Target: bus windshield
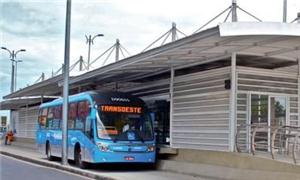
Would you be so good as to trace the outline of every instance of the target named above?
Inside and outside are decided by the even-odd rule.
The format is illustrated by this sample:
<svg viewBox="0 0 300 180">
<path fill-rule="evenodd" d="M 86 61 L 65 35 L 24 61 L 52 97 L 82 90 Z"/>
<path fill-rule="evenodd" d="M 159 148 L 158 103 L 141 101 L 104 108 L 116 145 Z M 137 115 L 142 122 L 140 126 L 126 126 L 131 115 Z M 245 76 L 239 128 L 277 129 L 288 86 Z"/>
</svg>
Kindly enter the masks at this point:
<svg viewBox="0 0 300 180">
<path fill-rule="evenodd" d="M 114 142 L 119 141 L 142 141 L 153 140 L 153 133 L 152 122 L 149 115 L 147 113 L 143 113 L 139 110 L 129 109 L 129 111 L 116 111 L 103 111 L 103 108 L 98 110 L 97 121 L 97 133 L 99 138 L 113 140 Z"/>
</svg>

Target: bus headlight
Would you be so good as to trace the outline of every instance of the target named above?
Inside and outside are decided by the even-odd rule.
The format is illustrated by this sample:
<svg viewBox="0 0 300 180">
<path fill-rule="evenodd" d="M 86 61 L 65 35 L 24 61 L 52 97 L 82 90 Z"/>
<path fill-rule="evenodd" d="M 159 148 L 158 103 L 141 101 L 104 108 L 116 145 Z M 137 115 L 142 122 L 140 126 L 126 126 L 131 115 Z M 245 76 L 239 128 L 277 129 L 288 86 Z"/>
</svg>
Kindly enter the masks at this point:
<svg viewBox="0 0 300 180">
<path fill-rule="evenodd" d="M 108 151 L 108 146 L 106 144 L 98 143 L 97 144 L 98 148 L 102 151 L 104 152 Z"/>
<path fill-rule="evenodd" d="M 150 145 L 149 147 L 148 145 L 148 152 L 154 152 L 155 150 L 155 146 L 154 145 Z"/>
</svg>

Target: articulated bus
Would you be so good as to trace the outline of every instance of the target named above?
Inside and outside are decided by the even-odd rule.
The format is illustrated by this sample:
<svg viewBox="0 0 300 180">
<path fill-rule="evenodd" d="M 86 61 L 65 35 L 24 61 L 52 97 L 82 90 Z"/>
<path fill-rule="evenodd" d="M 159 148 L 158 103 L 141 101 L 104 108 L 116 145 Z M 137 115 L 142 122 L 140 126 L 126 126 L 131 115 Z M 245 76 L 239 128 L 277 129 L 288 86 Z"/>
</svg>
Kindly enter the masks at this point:
<svg viewBox="0 0 300 180">
<path fill-rule="evenodd" d="M 91 92 L 86 92 L 75 95 L 69 96 L 68 127 L 68 159 L 74 160 L 76 165 L 84 169 L 89 163 L 144 163 L 155 164 L 156 151 L 153 127 L 153 123 L 150 117 L 144 102 L 140 99 L 124 93 L 112 92 L 101 93 Z M 41 105 L 38 118 L 38 124 L 36 136 L 37 145 L 40 152 L 45 153 L 48 159 L 52 161 L 54 157 L 61 157 L 62 145 L 62 111 L 63 99 L 59 98 L 50 102 L 45 103 Z"/>
</svg>

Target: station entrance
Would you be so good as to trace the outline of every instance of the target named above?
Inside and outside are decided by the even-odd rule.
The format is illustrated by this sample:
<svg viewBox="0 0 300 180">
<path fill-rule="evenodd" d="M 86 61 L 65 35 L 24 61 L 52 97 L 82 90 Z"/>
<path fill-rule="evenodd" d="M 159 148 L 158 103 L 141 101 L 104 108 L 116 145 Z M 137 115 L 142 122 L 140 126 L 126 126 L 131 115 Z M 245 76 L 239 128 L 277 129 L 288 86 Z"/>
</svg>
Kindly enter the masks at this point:
<svg viewBox="0 0 300 180">
<path fill-rule="evenodd" d="M 251 94 L 251 124 L 260 127 L 270 127 L 267 129 L 260 129 L 264 132 L 257 132 L 257 137 L 254 143 L 261 145 L 258 149 L 265 151 L 270 151 L 271 138 L 273 129 L 271 127 L 286 126 L 288 123 L 287 109 L 288 103 L 288 97 L 284 96 L 265 95 L 259 94 Z M 277 146 L 285 146 L 285 142 L 275 142 Z M 283 138 L 278 138 L 281 139 Z"/>
<path fill-rule="evenodd" d="M 149 106 L 151 114 L 154 119 L 154 129 L 156 136 L 156 140 L 157 144 L 164 145 L 170 145 L 170 102 L 166 100 L 157 100 L 152 103 Z"/>
</svg>

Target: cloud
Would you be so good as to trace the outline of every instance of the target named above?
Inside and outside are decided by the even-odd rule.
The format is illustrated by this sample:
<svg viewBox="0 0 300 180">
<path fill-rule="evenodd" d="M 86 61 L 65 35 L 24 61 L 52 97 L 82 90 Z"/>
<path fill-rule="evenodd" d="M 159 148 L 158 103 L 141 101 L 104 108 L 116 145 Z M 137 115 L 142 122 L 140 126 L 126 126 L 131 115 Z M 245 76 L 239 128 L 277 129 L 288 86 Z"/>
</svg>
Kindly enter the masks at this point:
<svg viewBox="0 0 300 180">
<path fill-rule="evenodd" d="M 48 11 L 42 11 L 43 8 L 47 8 L 47 3 L 31 3 L 9 2 L 0 3 L 1 19 L 0 23 L 0 27 L 3 32 L 20 36 L 28 36 L 32 37 L 37 36 L 51 36 L 56 35 L 62 32 L 63 28 L 59 28 L 64 24 L 61 20 Z M 54 3 L 49 3 L 51 4 L 49 8 L 55 9 L 55 5 L 59 7 L 59 5 Z"/>
<path fill-rule="evenodd" d="M 211 1 L 187 0 L 183 1 L 169 0 L 142 0 L 72 0 L 71 48 L 71 64 L 78 60 L 79 56 L 83 54 L 85 61 L 87 56 L 87 45 L 85 41 L 85 35 L 94 35 L 102 32 L 105 36 L 95 39 L 91 54 L 92 60 L 115 43 L 115 39 L 119 38 L 122 45 L 133 54 L 139 53 L 147 46 L 165 32 L 171 28 L 171 23 L 176 22 L 178 28 L 187 34 L 190 34 L 230 5 L 231 1 L 209 0 Z M 43 72 L 49 77 L 53 68 L 54 71 L 60 68 L 63 62 L 64 54 L 65 1 L 57 0 L 2 0 L 0 3 L 0 45 L 12 49 L 17 49 L 26 48 L 26 52 L 17 56 L 24 61 L 18 67 L 18 87 L 23 87 L 34 82 Z M 243 8 L 262 19 L 268 21 L 282 21 L 282 0 L 238 0 L 238 5 Z M 8 53 L 1 50 L 0 55 L 0 76 L 1 84 L 0 97 L 9 93 L 11 64 L 8 61 Z M 297 12 L 300 8 L 299 0 L 289 0 L 288 9 L 289 21 L 295 19 Z M 251 17 L 239 11 L 239 20 L 246 21 L 254 21 Z M 207 27 L 214 26 L 223 21 L 225 17 L 222 16 Z M 113 56 L 108 62 L 114 62 Z M 102 64 L 100 60 L 99 65 Z"/>
</svg>

